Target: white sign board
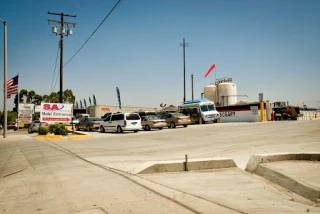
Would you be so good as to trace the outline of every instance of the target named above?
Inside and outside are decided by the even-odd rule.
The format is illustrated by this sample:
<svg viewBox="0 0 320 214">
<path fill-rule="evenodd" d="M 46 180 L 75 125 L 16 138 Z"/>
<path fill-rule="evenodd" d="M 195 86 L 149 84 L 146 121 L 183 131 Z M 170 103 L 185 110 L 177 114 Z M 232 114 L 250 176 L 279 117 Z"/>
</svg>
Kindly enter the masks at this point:
<svg viewBox="0 0 320 214">
<path fill-rule="evenodd" d="M 258 113 L 258 106 L 250 106 L 251 111 L 253 115 L 257 115 Z"/>
<path fill-rule="evenodd" d="M 19 125 L 21 123 L 27 124 L 32 122 L 32 116 L 34 112 L 34 104 L 27 104 L 19 103 L 18 110 L 19 111 L 18 116 L 18 121 Z"/>
<path fill-rule="evenodd" d="M 35 111 L 36 112 L 40 112 L 41 106 L 42 105 L 35 105 L 35 109 L 34 107 Z"/>
<path fill-rule="evenodd" d="M 73 104 L 50 103 L 41 103 L 40 116 L 40 120 L 41 122 L 54 123 L 70 123 L 72 115 L 72 112 Z"/>
<path fill-rule="evenodd" d="M 262 102 L 263 100 L 263 93 L 259 93 L 259 102 Z"/>
</svg>

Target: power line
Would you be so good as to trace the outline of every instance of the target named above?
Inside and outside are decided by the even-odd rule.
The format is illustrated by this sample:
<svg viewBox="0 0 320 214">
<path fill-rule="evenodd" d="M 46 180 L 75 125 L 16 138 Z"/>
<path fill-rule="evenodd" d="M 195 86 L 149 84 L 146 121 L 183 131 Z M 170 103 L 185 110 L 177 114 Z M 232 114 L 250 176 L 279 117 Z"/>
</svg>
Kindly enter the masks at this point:
<svg viewBox="0 0 320 214">
<path fill-rule="evenodd" d="M 65 67 L 79 52 L 84 46 L 91 38 L 96 32 L 104 22 L 110 15 L 116 7 L 117 7 L 121 0 L 119 0 L 106 16 L 103 20 L 93 32 L 89 37 L 84 43 L 76 52 L 67 62 L 63 67 Z M 54 90 L 57 83 L 58 78 L 57 77 L 55 85 L 53 89 Z M 59 77 L 59 74 L 58 75 Z"/>
<path fill-rule="evenodd" d="M 84 43 L 77 51 L 67 62 L 64 66 L 65 67 L 78 53 L 91 38 L 96 32 L 104 22 L 110 15 L 120 2 L 122 0 L 119 0 L 116 4 L 111 10 L 108 14 L 99 25 L 93 32 L 90 36 Z"/>
<path fill-rule="evenodd" d="M 60 42 L 58 42 L 58 47 L 56 57 L 54 70 L 53 75 L 52 81 L 50 89 L 50 93 L 49 96 L 51 94 L 52 90 L 53 83 L 54 81 L 55 73 L 57 65 L 58 53 L 59 55 Z"/>
</svg>

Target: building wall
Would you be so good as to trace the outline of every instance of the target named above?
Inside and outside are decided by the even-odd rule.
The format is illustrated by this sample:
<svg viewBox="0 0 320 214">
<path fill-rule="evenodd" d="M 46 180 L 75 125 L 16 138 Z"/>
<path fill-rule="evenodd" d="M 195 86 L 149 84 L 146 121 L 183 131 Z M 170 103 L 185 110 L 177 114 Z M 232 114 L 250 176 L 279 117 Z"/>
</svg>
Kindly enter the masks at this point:
<svg viewBox="0 0 320 214">
<path fill-rule="evenodd" d="M 157 112 L 157 108 L 143 107 L 126 106 L 122 106 L 121 110 L 118 106 L 102 105 L 93 105 L 88 107 L 88 113 L 90 116 L 91 117 L 100 117 L 109 112 L 128 112 L 147 111 L 153 111 Z"/>
<path fill-rule="evenodd" d="M 320 118 L 320 111 L 308 111 L 300 110 L 300 113 L 304 115 L 303 116 L 298 118 L 298 120 L 310 120 L 318 118 Z"/>
</svg>

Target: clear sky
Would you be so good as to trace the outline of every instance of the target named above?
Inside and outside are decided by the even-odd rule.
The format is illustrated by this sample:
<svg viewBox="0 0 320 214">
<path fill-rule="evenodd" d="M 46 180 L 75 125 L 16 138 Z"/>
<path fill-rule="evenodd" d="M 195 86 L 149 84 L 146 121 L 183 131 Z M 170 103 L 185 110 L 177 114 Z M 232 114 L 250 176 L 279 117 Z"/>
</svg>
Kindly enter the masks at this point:
<svg viewBox="0 0 320 214">
<path fill-rule="evenodd" d="M 199 99 L 204 87 L 214 81 L 214 72 L 205 80 L 204 76 L 212 63 L 216 63 L 217 78 L 231 77 L 237 85 L 238 94 L 249 96 L 240 99 L 258 101 L 258 93 L 263 92 L 265 97 L 272 101 L 285 100 L 295 105 L 304 103 L 309 106 L 316 107 L 320 106 L 320 72 L 320 0 L 270 0 L 266 1 L 250 0 L 123 0 L 91 39 L 69 64 L 64 69 L 64 89 L 72 89 L 78 101 L 96 95 L 98 104 L 117 105 L 116 86 L 120 87 L 122 105 L 159 107 L 160 102 L 177 105 L 183 101 L 183 59 L 181 43 L 184 37 L 189 45 L 186 49 L 186 73 L 187 99 L 191 99 L 191 74 L 195 74 L 194 85 L 195 97 Z M 8 79 L 20 73 L 20 89 L 34 90 L 41 95 L 50 93 L 59 37 L 52 34 L 48 19 L 59 19 L 58 16 L 48 15 L 48 12 L 75 14 L 78 18 L 66 18 L 66 21 L 73 21 L 77 23 L 72 36 L 65 38 L 64 63 L 75 53 L 100 23 L 118 0 L 57 0 L 53 1 L 41 0 L 0 0 L 0 17 L 8 22 Z M 0 81 L 3 82 L 3 25 L 0 24 Z M 13 97 L 8 102 L 8 107 L 13 108 Z M 58 81 L 54 91 L 60 90 Z M 3 93 L 0 95 L 2 109 Z"/>
</svg>

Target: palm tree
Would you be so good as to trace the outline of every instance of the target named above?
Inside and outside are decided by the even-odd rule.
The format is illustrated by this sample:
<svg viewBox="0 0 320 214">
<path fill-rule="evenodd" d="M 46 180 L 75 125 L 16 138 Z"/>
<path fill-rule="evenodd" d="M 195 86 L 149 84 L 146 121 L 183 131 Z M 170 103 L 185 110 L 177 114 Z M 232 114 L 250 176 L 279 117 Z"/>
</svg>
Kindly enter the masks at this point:
<svg viewBox="0 0 320 214">
<path fill-rule="evenodd" d="M 33 103 L 34 98 L 36 94 L 34 90 L 32 90 L 27 93 L 27 98 L 26 102 L 29 103 Z"/>
</svg>

